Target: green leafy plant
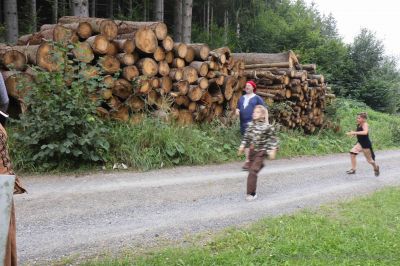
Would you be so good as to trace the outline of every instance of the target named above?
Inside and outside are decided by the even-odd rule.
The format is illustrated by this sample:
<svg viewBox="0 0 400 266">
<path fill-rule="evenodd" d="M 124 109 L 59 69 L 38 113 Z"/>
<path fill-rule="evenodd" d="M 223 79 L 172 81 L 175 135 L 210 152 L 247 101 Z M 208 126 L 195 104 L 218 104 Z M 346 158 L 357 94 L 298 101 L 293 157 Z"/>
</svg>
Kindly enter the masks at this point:
<svg viewBox="0 0 400 266">
<path fill-rule="evenodd" d="M 96 116 L 96 102 L 89 99 L 101 85 L 102 80 L 101 76 L 89 77 L 83 74 L 87 64 L 69 61 L 67 57 L 67 48 L 57 47 L 58 51 L 62 51 L 62 58 L 57 58 L 58 62 L 66 62 L 61 64 L 60 71 L 52 72 L 47 72 L 35 67 L 36 76 L 34 84 L 22 84 L 21 88 L 30 85 L 31 89 L 24 98 L 27 109 L 26 113 L 21 114 L 20 119 L 16 121 L 17 127 L 14 131 L 14 138 L 32 156 L 24 158 L 46 169 L 55 167 L 59 164 L 65 163 L 70 164 L 86 162 L 98 162 L 104 160 L 104 155 L 109 149 L 109 144 L 106 138 L 107 130 L 102 121 Z"/>
</svg>

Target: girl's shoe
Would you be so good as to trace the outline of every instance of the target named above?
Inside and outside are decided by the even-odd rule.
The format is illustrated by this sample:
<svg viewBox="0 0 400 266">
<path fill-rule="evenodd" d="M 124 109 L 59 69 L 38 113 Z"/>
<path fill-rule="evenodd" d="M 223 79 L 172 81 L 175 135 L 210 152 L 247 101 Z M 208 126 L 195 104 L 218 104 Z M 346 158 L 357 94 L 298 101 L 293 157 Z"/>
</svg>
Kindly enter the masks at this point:
<svg viewBox="0 0 400 266">
<path fill-rule="evenodd" d="M 374 172 L 375 176 L 379 176 L 380 174 L 379 166 L 377 166 L 374 170 Z"/>
<path fill-rule="evenodd" d="M 257 198 L 257 194 L 253 195 L 255 196 L 249 194 L 247 195 L 246 196 L 246 201 L 253 201 Z"/>
<path fill-rule="evenodd" d="M 250 167 L 250 162 L 244 162 L 246 163 L 242 166 L 242 170 L 244 171 L 248 171 Z"/>
<path fill-rule="evenodd" d="M 345 172 L 348 174 L 355 174 L 356 172 L 356 170 L 352 169 L 349 170 Z"/>
</svg>

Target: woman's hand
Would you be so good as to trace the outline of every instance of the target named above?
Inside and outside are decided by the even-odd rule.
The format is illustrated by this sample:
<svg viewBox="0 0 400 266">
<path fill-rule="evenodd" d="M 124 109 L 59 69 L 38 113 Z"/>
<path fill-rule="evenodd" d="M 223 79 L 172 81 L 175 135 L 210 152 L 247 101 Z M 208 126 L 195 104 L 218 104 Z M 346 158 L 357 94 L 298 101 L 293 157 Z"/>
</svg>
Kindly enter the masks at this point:
<svg viewBox="0 0 400 266">
<path fill-rule="evenodd" d="M 347 132 L 346 135 L 349 136 L 356 136 L 356 132 L 354 131 L 349 131 L 351 132 Z"/>
</svg>

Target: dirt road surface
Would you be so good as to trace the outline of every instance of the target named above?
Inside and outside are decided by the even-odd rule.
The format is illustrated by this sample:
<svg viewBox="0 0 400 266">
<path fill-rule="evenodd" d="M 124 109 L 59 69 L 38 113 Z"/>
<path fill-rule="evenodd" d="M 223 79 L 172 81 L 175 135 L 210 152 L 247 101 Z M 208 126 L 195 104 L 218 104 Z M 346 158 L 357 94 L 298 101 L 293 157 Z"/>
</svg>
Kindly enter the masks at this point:
<svg viewBox="0 0 400 266">
<path fill-rule="evenodd" d="M 166 239 L 180 242 L 185 236 L 201 232 L 219 230 L 228 226 L 245 224 L 263 217 L 293 212 L 302 208 L 315 208 L 322 204 L 351 198 L 370 193 L 383 187 L 400 185 L 400 150 L 377 152 L 377 161 L 381 167 L 381 176 L 375 177 L 372 170 L 363 157 L 358 157 L 359 167 L 356 175 L 346 175 L 345 170 L 349 169 L 349 159 L 347 154 L 266 161 L 266 166 L 260 173 L 258 183 L 258 199 L 252 203 L 244 201 L 247 172 L 242 172 L 240 162 L 219 165 L 183 167 L 140 173 L 136 172 L 120 171 L 79 176 L 35 176 L 22 178 L 30 194 L 15 196 L 17 215 L 17 240 L 20 263 L 44 265 L 48 261 L 71 256 L 81 258 L 89 257 L 106 252 L 114 253 L 128 248 L 156 245 Z"/>
</svg>

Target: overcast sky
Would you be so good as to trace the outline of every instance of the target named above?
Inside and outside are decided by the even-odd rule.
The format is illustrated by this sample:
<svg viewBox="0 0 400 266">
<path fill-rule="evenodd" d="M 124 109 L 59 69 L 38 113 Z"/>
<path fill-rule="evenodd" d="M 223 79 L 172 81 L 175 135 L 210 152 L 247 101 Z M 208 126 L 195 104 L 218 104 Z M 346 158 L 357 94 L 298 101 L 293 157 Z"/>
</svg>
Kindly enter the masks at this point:
<svg viewBox="0 0 400 266">
<path fill-rule="evenodd" d="M 400 1 L 396 0 L 378 0 L 380 1 L 365 0 L 305 0 L 306 3 L 310 4 L 314 2 L 317 9 L 322 13 L 328 15 L 330 12 L 334 16 L 337 22 L 337 26 L 339 33 L 343 38 L 346 43 L 351 43 L 356 35 L 359 33 L 361 28 L 367 28 L 372 31 L 375 32 L 378 39 L 383 41 L 388 55 L 400 56 Z"/>
</svg>

